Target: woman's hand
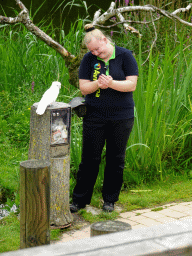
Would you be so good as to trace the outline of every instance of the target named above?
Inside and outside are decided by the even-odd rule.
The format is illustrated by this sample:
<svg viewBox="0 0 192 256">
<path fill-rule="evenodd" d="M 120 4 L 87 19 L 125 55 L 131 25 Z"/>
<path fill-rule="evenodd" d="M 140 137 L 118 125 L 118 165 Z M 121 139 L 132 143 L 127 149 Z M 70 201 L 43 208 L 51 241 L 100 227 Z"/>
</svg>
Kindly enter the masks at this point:
<svg viewBox="0 0 192 256">
<path fill-rule="evenodd" d="M 104 89 L 106 89 L 112 85 L 113 78 L 111 76 L 107 76 L 103 74 L 99 76 L 98 80 L 98 84 L 99 88 Z"/>
</svg>

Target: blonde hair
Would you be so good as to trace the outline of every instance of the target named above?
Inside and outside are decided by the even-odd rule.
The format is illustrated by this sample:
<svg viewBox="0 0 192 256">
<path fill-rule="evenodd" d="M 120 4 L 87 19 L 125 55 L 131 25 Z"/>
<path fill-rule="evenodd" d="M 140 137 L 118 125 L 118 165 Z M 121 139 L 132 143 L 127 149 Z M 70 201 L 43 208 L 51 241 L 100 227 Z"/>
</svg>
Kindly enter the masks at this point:
<svg viewBox="0 0 192 256">
<path fill-rule="evenodd" d="M 85 30 L 85 31 L 92 28 L 94 29 L 88 32 L 86 32 L 86 34 L 83 40 L 83 44 L 87 46 L 87 44 L 91 41 L 92 37 L 96 37 L 95 38 L 100 40 L 101 39 L 104 37 L 106 37 L 110 43 L 114 44 L 110 37 L 106 36 L 101 30 L 94 28 L 95 27 L 91 24 L 87 24 L 87 26 L 86 24 L 84 28 Z"/>
</svg>

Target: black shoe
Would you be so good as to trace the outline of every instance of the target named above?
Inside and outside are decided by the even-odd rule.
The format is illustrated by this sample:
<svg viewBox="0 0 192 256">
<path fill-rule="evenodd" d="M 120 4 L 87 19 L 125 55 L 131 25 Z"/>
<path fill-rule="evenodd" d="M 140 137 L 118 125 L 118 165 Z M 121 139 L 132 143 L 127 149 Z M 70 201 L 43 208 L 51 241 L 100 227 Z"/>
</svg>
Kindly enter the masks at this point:
<svg viewBox="0 0 192 256">
<path fill-rule="evenodd" d="M 104 202 L 103 207 L 103 211 L 110 212 L 114 211 L 114 203 L 106 202 Z"/>
<path fill-rule="evenodd" d="M 85 205 L 81 206 L 80 205 L 76 203 L 72 203 L 70 206 L 70 209 L 71 213 L 78 212 L 80 209 L 85 208 Z"/>
</svg>

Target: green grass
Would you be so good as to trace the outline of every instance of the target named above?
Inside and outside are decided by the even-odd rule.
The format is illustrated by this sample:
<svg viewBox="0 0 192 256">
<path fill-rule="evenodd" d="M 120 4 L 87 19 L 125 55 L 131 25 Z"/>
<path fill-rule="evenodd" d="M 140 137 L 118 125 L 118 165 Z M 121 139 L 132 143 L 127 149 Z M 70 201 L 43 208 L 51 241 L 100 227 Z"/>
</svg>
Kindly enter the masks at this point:
<svg viewBox="0 0 192 256">
<path fill-rule="evenodd" d="M 110 220 L 115 220 L 119 215 L 119 213 L 114 211 L 115 212 L 109 213 L 105 212 L 101 212 L 101 213 L 97 215 L 93 215 L 92 213 L 88 212 L 85 211 L 87 210 L 83 210 L 83 209 L 79 211 L 79 213 L 84 219 L 90 223 L 93 223 L 101 221 Z"/>
<path fill-rule="evenodd" d="M 158 208 L 151 209 L 151 211 L 156 211 L 154 212 L 159 211 L 163 210 L 163 207 L 156 207 Z"/>
<path fill-rule="evenodd" d="M 192 180 L 188 180 L 187 178 L 176 178 L 175 180 L 169 179 L 165 182 L 159 182 L 149 185 L 144 185 L 135 187 L 135 190 L 141 192 L 122 191 L 117 205 L 122 206 L 123 212 L 128 211 L 139 210 L 137 209 L 153 208 L 150 210 L 155 211 L 162 210 L 162 205 L 169 203 L 178 202 L 192 201 L 192 193 L 191 188 L 192 184 Z M 0 221 L 0 252 L 4 252 L 9 251 L 18 250 L 20 246 L 20 224 L 18 219 L 13 212 L 7 217 L 1 220 Z M 119 214 L 118 212 L 114 212 L 110 213 L 102 212 L 98 215 L 93 215 L 90 213 L 88 213 L 83 209 L 78 212 L 86 221 L 90 223 L 94 223 L 99 221 L 110 220 L 114 220 L 118 218 Z M 63 230 L 55 229 L 57 230 L 51 230 L 51 241 L 59 240 L 62 234 L 72 229 L 70 228 L 67 229 Z M 95 192 L 91 201 L 91 205 L 95 207 L 102 208 L 101 195 Z M 146 190 L 151 190 L 151 192 L 142 192 Z"/>
<path fill-rule="evenodd" d="M 17 250 L 21 249 L 20 248 L 20 224 L 19 220 L 15 214 L 13 213 L 11 213 L 11 214 L 3 219 L 0 220 L 0 253 Z M 54 241 L 59 240 L 60 237 L 63 233 L 63 231 L 59 229 L 55 229 L 50 231 L 50 237 L 51 241 Z"/>
<path fill-rule="evenodd" d="M 169 178 L 164 182 L 157 182 L 153 184 L 149 185 L 149 184 L 136 187 L 135 189 L 140 190 L 142 191 L 140 192 L 135 193 L 128 190 L 123 191 L 120 195 L 119 203 L 124 207 L 124 211 L 131 211 L 136 209 L 151 208 L 163 205 L 169 203 L 174 202 L 191 201 L 192 199 L 192 193 L 191 188 L 192 184 L 192 180 L 190 180 L 186 177 L 176 177 L 175 179 L 171 178 L 169 180 Z M 141 190 L 151 190 L 151 192 L 144 192 Z"/>
<path fill-rule="evenodd" d="M 0 253 L 9 251 L 18 250 L 20 245 L 20 224 L 18 218 L 12 213 L 7 217 L 1 220 L 0 221 Z"/>
<path fill-rule="evenodd" d="M 50 239 L 51 241 L 55 241 L 59 240 L 60 237 L 63 233 L 63 231 L 59 229 L 54 229 L 56 230 L 51 230 L 50 235 Z"/>
<path fill-rule="evenodd" d="M 26 149 L 21 149 L 11 144 L 9 140 L 5 138 L 3 142 L 1 143 L 0 144 L 0 164 L 1 168 L 0 183 L 0 203 L 5 202 L 7 198 L 14 199 L 14 193 L 19 193 L 20 173 L 19 167 L 20 163 L 21 162 L 27 160 L 27 153 Z"/>
</svg>

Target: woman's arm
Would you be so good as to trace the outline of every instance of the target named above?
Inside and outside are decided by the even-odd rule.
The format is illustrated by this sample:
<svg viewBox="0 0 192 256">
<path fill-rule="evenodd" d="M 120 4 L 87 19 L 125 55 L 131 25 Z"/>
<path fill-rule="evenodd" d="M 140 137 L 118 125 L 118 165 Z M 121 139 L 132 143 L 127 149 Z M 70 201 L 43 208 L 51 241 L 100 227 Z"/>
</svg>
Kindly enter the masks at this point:
<svg viewBox="0 0 192 256">
<path fill-rule="evenodd" d="M 85 95 L 90 94 L 96 91 L 100 88 L 103 89 L 107 89 L 108 87 L 107 85 L 100 83 L 101 82 L 97 80 L 93 81 L 82 79 L 80 79 L 79 82 L 79 86 L 82 94 Z"/>
<path fill-rule="evenodd" d="M 82 94 L 85 95 L 90 94 L 94 92 L 99 88 L 98 85 L 98 80 L 92 81 L 83 79 L 79 79 L 79 86 Z"/>
<path fill-rule="evenodd" d="M 99 78 L 99 80 L 101 84 L 105 84 L 108 87 L 121 92 L 130 92 L 135 91 L 137 83 L 138 76 L 128 76 L 127 75 L 126 80 L 119 81 L 115 80 L 110 76 L 102 75 Z"/>
</svg>

